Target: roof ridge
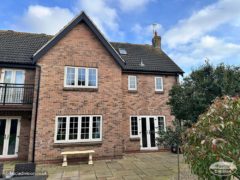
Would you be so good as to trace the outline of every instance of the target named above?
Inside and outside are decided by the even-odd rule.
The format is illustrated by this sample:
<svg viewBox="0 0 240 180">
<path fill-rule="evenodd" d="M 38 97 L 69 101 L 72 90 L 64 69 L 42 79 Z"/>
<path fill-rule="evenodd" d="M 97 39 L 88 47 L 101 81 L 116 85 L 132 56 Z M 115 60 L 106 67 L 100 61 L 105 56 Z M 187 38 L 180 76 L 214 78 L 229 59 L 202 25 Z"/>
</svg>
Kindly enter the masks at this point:
<svg viewBox="0 0 240 180">
<path fill-rule="evenodd" d="M 114 43 L 123 44 L 135 45 L 142 46 L 150 46 L 151 48 L 151 45 L 149 44 L 143 44 L 137 43 L 123 42 L 114 42 L 110 41 L 110 43 Z"/>
<path fill-rule="evenodd" d="M 23 34 L 36 35 L 42 35 L 52 37 L 54 36 L 52 35 L 47 34 L 43 33 L 39 33 L 29 32 L 25 32 L 10 30 L 0 30 L 0 34 L 2 32 L 6 32 L 18 34 Z"/>
</svg>

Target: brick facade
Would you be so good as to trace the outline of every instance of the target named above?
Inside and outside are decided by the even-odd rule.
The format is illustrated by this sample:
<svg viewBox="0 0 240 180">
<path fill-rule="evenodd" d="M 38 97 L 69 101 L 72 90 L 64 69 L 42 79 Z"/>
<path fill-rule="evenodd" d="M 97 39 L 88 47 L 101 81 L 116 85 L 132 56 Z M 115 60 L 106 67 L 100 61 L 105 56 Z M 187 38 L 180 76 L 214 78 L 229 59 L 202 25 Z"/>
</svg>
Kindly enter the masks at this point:
<svg viewBox="0 0 240 180">
<path fill-rule="evenodd" d="M 168 93 L 172 86 L 177 83 L 177 76 L 173 75 L 163 75 L 164 92 L 158 93 L 155 92 L 155 83 L 153 74 L 133 74 L 123 73 L 120 67 L 94 34 L 83 22 L 76 26 L 43 56 L 38 61 L 36 70 L 26 70 L 26 74 L 25 83 L 30 84 L 35 83 L 33 106 L 32 112 L 0 112 L 0 115 L 5 114 L 18 115 L 22 117 L 19 148 L 19 159 L 25 159 L 32 160 L 34 137 L 35 118 L 37 114 L 35 149 L 35 162 L 62 161 L 62 157 L 60 153 L 65 150 L 77 150 L 94 149 L 96 153 L 93 157 L 121 157 L 126 152 L 140 150 L 140 144 L 139 140 L 130 140 L 130 116 L 135 115 L 164 115 L 166 118 L 167 125 L 171 125 L 173 118 L 167 105 L 168 98 Z M 60 115 L 102 115 L 103 124 L 102 127 L 102 141 L 98 143 L 89 143 L 55 144 L 54 141 L 56 116 Z M 82 89 L 64 88 L 64 70 L 65 66 L 84 67 L 94 67 L 98 69 L 98 88 L 94 90 Z M 138 87 L 136 92 L 128 92 L 128 75 L 136 75 Z M 39 100 L 37 105 L 37 96 L 38 82 L 39 84 Z"/>
<path fill-rule="evenodd" d="M 166 103 L 168 99 L 168 92 L 172 85 L 176 83 L 176 76 L 164 76 L 164 94 L 159 94 L 155 93 L 154 84 L 154 75 L 138 75 L 138 91 L 135 93 L 129 93 L 127 87 L 128 85 L 127 74 L 123 74 L 120 68 L 116 63 L 113 58 L 106 50 L 95 36 L 84 23 L 78 25 L 71 31 L 43 56 L 37 63 L 41 68 L 39 103 L 38 117 L 37 122 L 36 147 L 36 161 L 49 161 L 58 159 L 62 159 L 60 152 L 64 150 L 75 150 L 94 149 L 96 153 L 95 157 L 107 157 L 120 156 L 126 151 L 139 150 L 139 141 L 129 141 L 129 116 L 145 114 L 154 115 L 165 115 L 169 125 L 173 118 L 170 114 L 170 110 Z M 59 115 L 102 115 L 103 119 L 103 138 L 102 143 L 86 145 L 82 144 L 66 144 L 58 145 L 54 144 L 55 121 L 55 117 Z M 98 67 L 98 90 L 90 92 L 82 89 L 78 91 L 64 88 L 64 66 L 89 67 Z"/>
</svg>

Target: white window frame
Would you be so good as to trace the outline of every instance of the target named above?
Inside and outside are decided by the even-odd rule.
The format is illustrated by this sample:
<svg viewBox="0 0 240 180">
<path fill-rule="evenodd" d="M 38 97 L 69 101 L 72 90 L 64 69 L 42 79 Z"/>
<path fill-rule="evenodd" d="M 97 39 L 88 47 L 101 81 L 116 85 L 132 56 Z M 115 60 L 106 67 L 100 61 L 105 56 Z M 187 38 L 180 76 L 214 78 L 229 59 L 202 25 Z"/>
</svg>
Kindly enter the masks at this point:
<svg viewBox="0 0 240 180">
<path fill-rule="evenodd" d="M 137 76 L 129 75 L 128 78 L 128 90 L 137 90 Z M 131 86 L 130 81 L 131 83 L 130 79 L 133 78 L 135 79 L 135 88 L 131 88 L 131 87 L 130 84 Z"/>
<path fill-rule="evenodd" d="M 158 92 L 162 92 L 164 88 L 163 85 L 163 78 L 161 77 L 155 77 L 155 91 Z M 161 86 L 162 88 L 161 89 L 157 89 L 157 79 L 161 79 Z"/>
<path fill-rule="evenodd" d="M 54 143 L 73 143 L 90 142 L 101 142 L 102 140 L 103 129 L 102 126 L 103 122 L 102 115 L 69 115 L 67 116 L 56 116 L 55 121 L 55 128 Z M 77 139 L 71 140 L 69 140 L 69 133 L 70 121 L 70 117 L 78 117 L 78 132 Z M 57 140 L 57 138 L 58 118 L 66 118 L 66 131 L 65 140 Z M 81 139 L 81 118 L 84 117 L 88 117 L 90 118 L 89 127 L 89 139 Z M 92 131 L 93 117 L 100 117 L 100 138 L 97 138 L 93 139 L 92 136 Z"/>
<path fill-rule="evenodd" d="M 25 82 L 25 70 L 21 69 L 15 69 L 6 68 L 2 69 L 1 79 L 0 82 L 3 83 L 4 83 L 5 73 L 5 71 L 12 71 L 12 75 L 11 80 L 14 82 L 10 82 L 15 84 L 16 78 L 15 80 L 16 76 L 16 72 L 19 71 L 21 71 L 23 73 L 24 77 L 24 84 Z"/>
<path fill-rule="evenodd" d="M 75 88 L 98 88 L 98 69 L 96 68 L 79 67 L 68 66 L 65 66 L 64 73 L 64 87 L 70 88 L 74 87 Z M 67 85 L 67 68 L 73 68 L 75 69 L 75 73 L 74 80 L 75 84 L 73 85 Z M 89 81 L 89 70 L 92 69 L 96 70 L 96 86 L 90 86 L 88 85 Z M 78 85 L 78 69 L 85 69 L 85 81 L 86 79 L 85 84 L 84 86 L 82 85 Z"/>
<path fill-rule="evenodd" d="M 164 115 L 159 115 L 161 116 L 157 116 L 157 123 L 159 128 L 158 119 L 159 117 L 163 117 L 164 126 L 164 130 L 166 133 L 166 119 Z"/>
<path fill-rule="evenodd" d="M 139 116 L 130 116 L 129 123 L 130 121 L 130 138 L 139 138 L 139 131 L 140 125 L 139 120 Z M 137 119 L 137 120 L 138 134 L 136 135 L 132 135 L 132 122 L 131 121 L 132 117 L 136 117 Z"/>
</svg>

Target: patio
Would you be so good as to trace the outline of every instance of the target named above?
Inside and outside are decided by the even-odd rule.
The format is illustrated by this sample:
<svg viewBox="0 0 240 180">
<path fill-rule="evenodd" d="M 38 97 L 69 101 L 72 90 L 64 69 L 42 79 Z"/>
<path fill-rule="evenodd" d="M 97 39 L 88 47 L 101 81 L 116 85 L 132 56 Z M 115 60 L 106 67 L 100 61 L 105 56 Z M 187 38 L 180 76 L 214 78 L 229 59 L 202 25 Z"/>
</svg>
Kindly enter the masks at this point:
<svg viewBox="0 0 240 180">
<path fill-rule="evenodd" d="M 177 179 L 177 155 L 169 152 L 155 152 L 151 153 L 144 153 L 126 154 L 123 159 L 113 160 L 104 160 L 94 161 L 94 165 L 89 165 L 85 163 L 73 164 L 69 163 L 69 166 L 63 168 L 60 164 L 58 165 L 37 165 L 37 171 L 48 171 L 48 179 L 65 180 L 73 180 L 77 179 L 86 180 L 92 180 L 96 179 L 101 180 L 115 180 L 122 179 L 129 180 L 141 179 L 148 180 L 160 179 L 162 180 Z M 181 165 L 181 174 L 182 178 L 187 179 L 197 179 L 190 175 L 188 168 L 186 164 L 184 164 L 182 155 L 180 159 Z M 13 169 L 14 163 L 5 163 L 4 170 L 9 170 Z"/>
</svg>

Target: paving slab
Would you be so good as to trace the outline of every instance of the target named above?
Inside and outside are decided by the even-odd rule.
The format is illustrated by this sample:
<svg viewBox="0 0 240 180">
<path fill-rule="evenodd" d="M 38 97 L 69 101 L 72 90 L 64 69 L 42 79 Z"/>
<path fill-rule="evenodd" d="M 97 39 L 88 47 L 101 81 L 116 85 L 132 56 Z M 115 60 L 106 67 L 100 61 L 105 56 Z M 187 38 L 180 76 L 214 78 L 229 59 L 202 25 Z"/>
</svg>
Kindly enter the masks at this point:
<svg viewBox="0 0 240 180">
<path fill-rule="evenodd" d="M 94 161 L 94 165 L 90 165 L 83 163 L 71 164 L 66 167 L 62 167 L 61 164 L 53 165 L 49 164 L 39 165 L 37 167 L 37 171 L 48 171 L 48 179 L 61 180 L 73 180 L 77 179 L 82 180 L 132 180 L 136 179 L 151 180 L 166 180 L 175 180 L 177 176 L 177 155 L 169 152 L 152 152 L 150 153 L 140 153 L 126 154 L 122 159 L 112 160 L 104 160 Z M 196 177 L 190 174 L 188 165 L 184 163 L 184 161 L 181 154 L 180 158 L 181 170 L 181 177 L 189 177 L 193 179 Z M 13 170 L 16 163 L 19 163 L 19 161 L 4 163 L 4 170 Z"/>
</svg>

